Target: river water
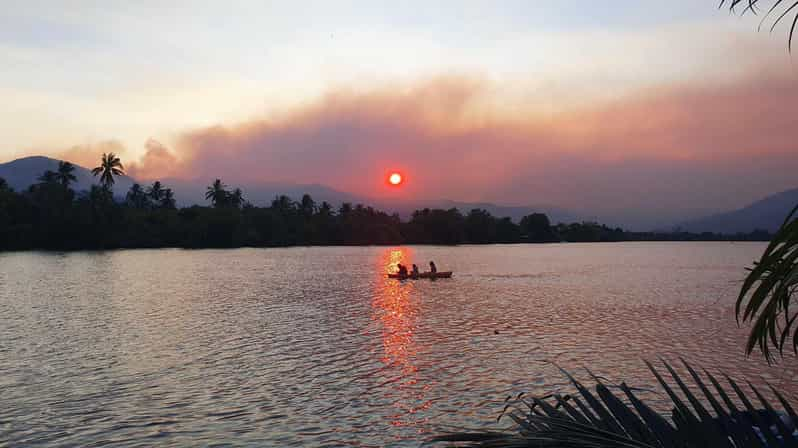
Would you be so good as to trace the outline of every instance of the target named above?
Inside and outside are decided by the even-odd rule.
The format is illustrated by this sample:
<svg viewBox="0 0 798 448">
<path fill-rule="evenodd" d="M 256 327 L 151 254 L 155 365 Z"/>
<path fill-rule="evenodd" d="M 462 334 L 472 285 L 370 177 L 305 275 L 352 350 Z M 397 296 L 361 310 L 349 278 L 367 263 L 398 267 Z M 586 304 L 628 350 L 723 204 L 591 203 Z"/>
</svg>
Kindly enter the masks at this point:
<svg viewBox="0 0 798 448">
<path fill-rule="evenodd" d="M 0 445 L 27 446 L 415 446 L 438 432 L 468 428 L 502 428 L 495 423 L 507 396 L 524 392 L 540 394 L 569 388 L 555 363 L 585 379 L 583 367 L 608 378 L 644 388 L 656 387 L 642 360 L 685 358 L 698 365 L 760 384 L 768 382 L 795 396 L 798 365 L 792 357 L 773 367 L 742 354 L 746 331 L 736 328 L 732 307 L 745 269 L 765 248 L 760 243 L 622 243 L 443 247 L 428 246 L 202 250 L 141 250 L 63 253 L 0 253 Z M 397 262 L 425 264 L 432 258 L 441 270 L 455 270 L 452 280 L 397 281 L 384 278 Z"/>
</svg>

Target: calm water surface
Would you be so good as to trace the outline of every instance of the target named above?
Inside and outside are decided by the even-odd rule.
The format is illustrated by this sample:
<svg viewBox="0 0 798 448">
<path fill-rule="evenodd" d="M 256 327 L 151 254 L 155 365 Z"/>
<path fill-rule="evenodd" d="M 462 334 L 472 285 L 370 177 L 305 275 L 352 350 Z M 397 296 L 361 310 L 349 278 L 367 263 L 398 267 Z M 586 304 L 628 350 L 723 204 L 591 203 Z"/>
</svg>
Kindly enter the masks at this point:
<svg viewBox="0 0 798 448">
<path fill-rule="evenodd" d="M 568 386 L 551 361 L 581 373 L 580 367 L 644 388 L 654 384 L 641 359 L 684 357 L 712 369 L 720 369 L 758 384 L 768 381 L 795 395 L 798 390 L 795 360 L 768 368 L 757 358 L 746 360 L 743 353 L 744 332 L 735 327 L 732 306 L 745 267 L 764 250 L 763 243 L 624 243 L 474 247 L 326 248 L 211 250 L 144 250 L 80 253 L 0 253 L 0 446 L 199 446 L 413 446 L 438 431 L 493 425 L 506 396 L 520 392 L 543 393 Z M 453 280 L 401 282 L 383 276 L 398 261 L 424 265 L 433 258 L 441 270 L 455 270 Z"/>
</svg>

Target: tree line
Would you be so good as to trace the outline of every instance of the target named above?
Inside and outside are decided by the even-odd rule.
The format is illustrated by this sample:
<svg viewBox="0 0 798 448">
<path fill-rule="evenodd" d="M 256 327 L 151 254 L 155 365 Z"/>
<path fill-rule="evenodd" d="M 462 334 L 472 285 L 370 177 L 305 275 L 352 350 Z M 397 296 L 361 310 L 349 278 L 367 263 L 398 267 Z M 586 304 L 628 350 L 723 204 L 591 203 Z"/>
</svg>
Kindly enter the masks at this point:
<svg viewBox="0 0 798 448">
<path fill-rule="evenodd" d="M 46 249 L 67 250 L 88 249 L 176 247 L 194 248 L 213 247 L 320 245 L 461 244 L 639 241 L 646 240 L 767 240 L 771 236 L 765 232 L 732 236 L 680 233 L 637 233 L 590 222 L 552 225 L 544 213 L 534 213 L 524 217 L 517 224 L 507 217 L 499 218 L 482 209 L 474 209 L 464 214 L 456 209 L 425 209 L 414 212 L 405 222 L 396 214 L 389 214 L 364 205 L 345 203 L 335 210 L 328 202 L 318 203 L 307 193 L 297 202 L 286 196 L 277 196 L 268 207 L 257 207 L 247 202 L 241 189 L 229 187 L 217 178 L 207 189 L 205 197 L 210 206 L 177 207 L 173 191 L 157 180 L 147 187 L 135 183 L 121 200 L 115 199 L 112 188 L 116 177 L 124 174 L 124 168 L 115 154 L 103 154 L 100 165 L 91 171 L 100 180 L 87 191 L 75 192 L 71 187 L 76 180 L 73 164 L 60 162 L 57 171 L 46 171 L 25 191 L 15 192 L 4 179 L 0 179 L 0 250 Z"/>
</svg>

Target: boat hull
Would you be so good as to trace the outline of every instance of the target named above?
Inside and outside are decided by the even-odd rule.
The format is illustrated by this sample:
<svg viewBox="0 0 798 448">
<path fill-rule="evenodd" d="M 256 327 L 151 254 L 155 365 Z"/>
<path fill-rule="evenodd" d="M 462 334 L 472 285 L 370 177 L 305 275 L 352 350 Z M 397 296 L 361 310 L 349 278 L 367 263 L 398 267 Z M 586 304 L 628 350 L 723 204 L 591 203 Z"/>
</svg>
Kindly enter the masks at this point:
<svg viewBox="0 0 798 448">
<path fill-rule="evenodd" d="M 395 279 L 405 280 L 428 279 L 451 278 L 453 273 L 452 271 L 443 271 L 433 274 L 430 272 L 425 272 L 421 273 L 417 276 L 410 275 L 404 276 L 399 275 L 401 274 L 387 274 L 388 278 Z"/>
</svg>

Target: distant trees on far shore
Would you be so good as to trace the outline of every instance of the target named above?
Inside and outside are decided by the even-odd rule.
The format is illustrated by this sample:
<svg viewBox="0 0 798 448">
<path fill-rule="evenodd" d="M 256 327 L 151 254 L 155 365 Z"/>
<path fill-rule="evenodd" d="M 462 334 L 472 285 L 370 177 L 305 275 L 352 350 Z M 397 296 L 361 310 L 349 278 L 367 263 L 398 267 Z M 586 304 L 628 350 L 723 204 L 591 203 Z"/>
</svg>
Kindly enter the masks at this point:
<svg viewBox="0 0 798 448">
<path fill-rule="evenodd" d="M 482 209 L 474 209 L 465 214 L 457 209 L 425 209 L 414 212 L 408 221 L 404 221 L 396 214 L 389 214 L 364 205 L 344 203 L 336 210 L 327 202 L 317 203 L 307 193 L 297 202 L 286 196 L 277 196 L 268 207 L 257 207 L 247 202 L 240 188 L 230 188 L 217 178 L 207 189 L 206 198 L 212 206 L 193 206 L 177 209 L 174 192 L 157 180 L 147 187 L 135 183 L 120 202 L 115 199 L 111 189 L 115 177 L 124 173 L 121 162 L 114 154 L 104 154 L 101 164 L 92 171 L 102 182 L 78 194 L 69 187 L 75 180 L 73 165 L 63 161 L 56 172 L 43 172 L 38 183 L 21 192 L 14 192 L 5 180 L 0 178 L 0 250 L 49 249 L 68 250 L 112 248 L 178 247 L 188 248 L 253 246 L 258 247 L 308 245 L 470 244 L 639 241 L 650 240 L 768 240 L 771 236 L 764 231 L 732 236 L 711 234 L 629 232 L 590 222 L 552 225 L 544 213 L 534 213 L 524 217 L 517 223 L 506 217 L 499 218 Z"/>
</svg>

